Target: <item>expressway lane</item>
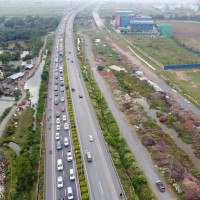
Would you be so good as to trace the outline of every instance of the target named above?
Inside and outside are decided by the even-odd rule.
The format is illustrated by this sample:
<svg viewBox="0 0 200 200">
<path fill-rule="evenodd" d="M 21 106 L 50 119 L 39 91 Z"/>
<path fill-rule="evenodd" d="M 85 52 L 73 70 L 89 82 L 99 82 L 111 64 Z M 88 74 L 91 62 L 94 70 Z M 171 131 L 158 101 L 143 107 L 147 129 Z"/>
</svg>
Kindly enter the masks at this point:
<svg viewBox="0 0 200 200">
<path fill-rule="evenodd" d="M 103 139 L 101 133 L 101 131 L 89 99 L 89 97 L 83 81 L 79 76 L 80 72 L 78 61 L 76 55 L 76 51 L 74 46 L 73 35 L 73 22 L 75 14 L 70 16 L 66 28 L 66 51 L 67 65 L 69 82 L 71 88 L 75 88 L 75 92 L 71 92 L 72 100 L 74 106 L 74 110 L 79 137 L 85 166 L 86 175 L 88 179 L 89 187 L 89 191 L 91 199 L 105 200 L 106 199 L 113 200 L 119 199 L 119 194 L 122 190 L 121 188 L 113 166 Z M 85 153 L 87 150 L 90 151 L 93 157 L 93 163 L 88 163 L 85 159 Z M 94 142 L 89 142 L 88 135 L 92 134 L 94 138 Z M 84 98 L 79 98 L 80 93 Z"/>
<path fill-rule="evenodd" d="M 56 34 L 53 50 L 50 69 L 48 94 L 47 121 L 47 126 L 46 149 L 46 170 L 45 199 L 52 200 L 66 198 L 67 194 L 67 187 L 72 187 L 73 195 L 74 199 L 80 200 L 80 192 L 77 186 L 77 181 L 78 179 L 76 175 L 76 165 L 74 161 L 74 156 L 72 144 L 72 140 L 69 121 L 69 116 L 67 106 L 66 92 L 65 90 L 63 78 L 63 73 L 61 69 L 63 70 L 62 54 L 59 53 L 63 51 L 63 40 L 65 24 L 72 11 L 64 16 L 59 25 L 57 29 Z M 57 183 L 57 179 L 60 175 L 63 179 L 63 187 L 58 189 Z M 62 159 L 63 166 L 63 170 L 58 171 L 57 166 L 57 159 Z M 75 175 L 75 180 L 73 181 L 69 179 L 69 173 L 70 169 L 74 169 Z M 67 154 L 69 150 L 72 152 L 73 161 L 67 161 Z M 58 139 L 60 141 L 62 146 L 61 150 L 57 150 L 57 143 Z M 68 138 L 69 142 L 69 146 L 64 146 L 64 138 Z M 67 122 L 69 126 L 69 130 L 63 126 Z M 60 138 L 56 139 L 56 133 L 59 133 Z M 56 116 L 56 112 L 60 112 L 60 116 Z M 64 114 L 66 116 L 66 120 L 62 119 Z M 58 126 L 58 125 L 60 125 L 60 131 Z M 58 103 L 55 102 L 58 101 Z"/>
</svg>

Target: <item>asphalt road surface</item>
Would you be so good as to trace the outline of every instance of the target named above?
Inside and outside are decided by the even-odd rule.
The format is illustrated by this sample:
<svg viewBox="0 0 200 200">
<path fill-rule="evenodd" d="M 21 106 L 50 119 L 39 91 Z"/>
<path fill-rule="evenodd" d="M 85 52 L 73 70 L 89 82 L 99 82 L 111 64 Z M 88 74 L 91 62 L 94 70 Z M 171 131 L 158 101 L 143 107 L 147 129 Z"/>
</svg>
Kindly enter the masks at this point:
<svg viewBox="0 0 200 200">
<path fill-rule="evenodd" d="M 62 57 L 60 57 L 60 53 L 63 49 L 63 40 L 64 24 L 67 23 L 66 30 L 66 48 L 67 62 L 70 86 L 71 87 L 75 88 L 75 92 L 72 92 L 72 98 L 77 127 L 77 129 L 79 136 L 85 170 L 85 174 L 87 178 L 90 196 L 90 199 L 94 199 L 103 200 L 107 199 L 112 200 L 116 200 L 120 198 L 119 195 L 122 191 L 121 187 L 119 182 L 102 136 L 101 131 L 92 107 L 84 83 L 80 74 L 78 62 L 74 45 L 73 34 L 73 23 L 76 12 L 72 11 L 63 18 L 56 32 L 56 36 L 51 63 L 48 97 L 48 106 L 46 110 L 47 114 L 47 127 L 46 150 L 46 182 L 45 199 L 51 200 L 63 198 L 67 199 L 67 187 L 72 187 L 73 191 L 74 199 L 80 199 L 80 192 L 77 183 L 78 178 L 74 181 L 69 181 L 69 169 L 76 169 L 74 161 L 70 162 L 67 161 L 66 155 L 69 150 L 74 154 L 71 137 L 71 130 L 64 130 L 64 123 L 62 119 L 64 113 L 67 117 L 67 121 L 69 125 L 68 109 L 67 108 L 66 91 L 62 92 L 61 89 L 61 82 L 62 73 L 59 72 L 60 66 L 63 66 L 62 61 Z M 59 131 L 62 147 L 61 151 L 56 149 L 55 133 Z M 64 187 L 60 189 L 57 188 L 57 177 L 62 175 Z M 60 171 L 57 170 L 57 159 L 62 159 L 64 167 L 64 170 Z M 58 110 L 60 113 L 60 120 L 61 130 L 57 130 L 56 113 Z M 92 155 L 92 162 L 87 162 L 85 155 L 86 151 L 90 151 Z M 70 141 L 69 147 L 64 147 L 64 137 L 68 137 Z M 94 141 L 90 143 L 88 135 L 93 135 Z M 59 104 L 55 106 L 55 100 L 58 96 L 59 100 Z M 64 112 L 60 111 L 62 107 L 66 108 Z M 80 93 L 84 98 L 78 98 Z M 64 97 L 64 102 L 61 102 L 61 97 Z M 56 62 L 58 62 L 58 71 L 56 70 L 57 66 Z M 54 87 L 57 86 L 58 90 Z"/>
<path fill-rule="evenodd" d="M 120 198 L 119 195 L 122 191 L 119 182 L 103 139 L 102 134 L 88 95 L 80 70 L 79 64 L 77 59 L 73 36 L 73 25 L 75 14 L 74 14 L 69 17 L 66 28 L 66 51 L 67 65 L 68 75 L 70 87 L 75 89 L 75 91 L 71 93 L 73 105 L 77 127 L 83 159 L 85 170 L 85 172 L 88 182 L 90 198 L 96 200 L 116 200 Z M 91 162 L 87 162 L 85 154 L 87 151 L 91 152 L 93 161 Z M 94 141 L 90 143 L 88 135 L 93 135 Z M 79 98 L 79 95 L 82 95 L 82 98 Z"/>
<path fill-rule="evenodd" d="M 157 170 L 154 165 L 148 153 L 139 140 L 135 131 L 127 122 L 124 118 L 123 114 L 119 111 L 109 91 L 104 82 L 104 81 L 97 71 L 92 59 L 91 58 L 91 44 L 89 38 L 84 35 L 82 33 L 82 36 L 84 36 L 85 40 L 87 57 L 90 63 L 94 76 L 94 77 L 100 88 L 102 93 L 106 100 L 120 128 L 121 132 L 125 138 L 127 142 L 137 161 L 141 167 L 144 172 L 153 191 L 157 198 L 161 200 L 170 200 L 175 199 L 168 189 L 163 193 L 160 192 L 155 184 L 155 181 L 160 180 L 162 180 L 162 177 Z"/>
<path fill-rule="evenodd" d="M 65 92 L 64 81 L 60 79 L 64 79 L 63 74 L 60 70 L 60 66 L 63 70 L 62 56 L 60 56 L 60 52 L 62 52 L 63 48 L 63 42 L 64 30 L 66 21 L 71 13 L 69 13 L 63 18 L 58 27 L 56 32 L 56 36 L 52 55 L 50 72 L 49 85 L 48 97 L 47 118 L 47 127 L 46 150 L 46 190 L 45 199 L 52 200 L 64 198 L 66 199 L 67 193 L 67 187 L 72 187 L 74 199 L 79 199 L 80 194 L 77 186 L 77 176 L 74 181 L 70 181 L 69 176 L 69 170 L 73 168 L 76 173 L 76 168 L 74 160 L 73 147 L 71 137 L 71 130 L 64 130 L 64 123 L 69 123 L 69 119 L 67 107 L 66 90 Z M 59 133 L 60 137 L 60 141 L 62 146 L 62 150 L 57 150 L 56 145 L 55 133 Z M 63 177 L 63 188 L 57 189 L 57 179 L 59 176 Z M 59 171 L 57 169 L 57 160 L 62 158 L 64 170 Z M 67 160 L 67 152 L 71 150 L 73 157 L 73 161 L 69 162 Z M 67 137 L 69 141 L 69 146 L 65 147 L 64 144 L 64 138 Z M 56 117 L 56 112 L 60 112 L 60 117 Z M 55 105 L 55 99 L 58 98 L 58 105 Z M 63 115 L 66 115 L 66 121 L 63 121 Z M 60 125 L 60 130 L 57 130 L 57 125 Z M 55 121 L 60 118 L 60 123 Z M 64 101 L 61 101 L 61 97 L 64 97 Z M 60 111 L 62 107 L 64 107 L 64 111 Z M 62 92 L 61 87 L 63 87 L 64 89 Z"/>
</svg>

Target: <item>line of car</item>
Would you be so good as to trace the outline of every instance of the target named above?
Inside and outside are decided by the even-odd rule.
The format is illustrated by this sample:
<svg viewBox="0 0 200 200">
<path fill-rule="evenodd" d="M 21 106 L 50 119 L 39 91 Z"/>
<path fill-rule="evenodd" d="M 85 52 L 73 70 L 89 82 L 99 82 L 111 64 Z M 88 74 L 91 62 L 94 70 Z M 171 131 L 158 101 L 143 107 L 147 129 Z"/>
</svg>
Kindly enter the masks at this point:
<svg viewBox="0 0 200 200">
<path fill-rule="evenodd" d="M 63 149 L 63 145 L 64 143 L 64 148 L 66 148 L 66 156 L 64 156 L 63 158 L 63 151 L 56 159 L 56 166 L 58 173 L 59 171 L 57 178 L 57 188 L 59 189 L 64 188 L 64 183 L 65 177 L 64 172 L 66 172 L 66 168 L 67 168 L 67 172 L 69 175 L 69 180 L 71 181 L 75 181 L 75 172 L 71 164 L 66 166 L 64 166 L 66 161 L 64 162 L 65 157 L 68 162 L 72 162 L 73 160 L 73 155 L 70 149 L 69 131 L 69 125 L 67 121 L 67 117 L 66 113 L 67 111 L 65 108 L 65 88 L 63 69 L 63 60 L 62 58 L 63 44 L 64 24 L 59 32 L 59 37 L 57 38 L 56 55 L 54 69 L 54 79 L 55 85 L 52 87 L 54 87 L 54 91 L 55 117 L 54 116 L 55 123 L 55 130 L 54 135 L 56 143 L 56 148 L 58 152 Z M 65 190 L 65 195 L 69 200 L 74 199 L 73 189 L 71 183 Z M 58 197 L 63 196 L 63 194 L 62 193 L 58 193 Z M 63 172 L 63 175 L 60 174 L 60 172 Z M 58 96 L 61 95 L 60 97 Z M 60 105 L 59 107 L 57 106 Z M 63 131 L 64 128 L 64 133 Z M 63 199 L 65 198 L 60 198 Z"/>
</svg>

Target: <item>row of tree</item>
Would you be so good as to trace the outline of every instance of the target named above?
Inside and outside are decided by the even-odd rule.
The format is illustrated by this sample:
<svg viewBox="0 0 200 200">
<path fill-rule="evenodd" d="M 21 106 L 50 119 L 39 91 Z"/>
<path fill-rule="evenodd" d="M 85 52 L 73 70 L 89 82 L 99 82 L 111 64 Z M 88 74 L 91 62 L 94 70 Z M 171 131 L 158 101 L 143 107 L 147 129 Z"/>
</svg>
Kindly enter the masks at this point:
<svg viewBox="0 0 200 200">
<path fill-rule="evenodd" d="M 14 17 L 10 19 L 6 19 L 5 17 L 0 17 L 0 45 L 3 49 L 7 47 L 9 42 L 12 41 L 21 40 L 26 41 L 28 48 L 27 50 L 31 50 L 33 53 L 34 57 L 38 55 L 39 51 L 43 44 L 43 41 L 41 40 L 42 36 L 45 36 L 48 32 L 53 31 L 55 30 L 59 23 L 60 19 L 60 18 L 53 17 L 49 18 L 42 18 L 38 16 L 34 17 L 33 17 L 29 15 L 30 16 L 28 16 L 24 18 Z"/>
</svg>

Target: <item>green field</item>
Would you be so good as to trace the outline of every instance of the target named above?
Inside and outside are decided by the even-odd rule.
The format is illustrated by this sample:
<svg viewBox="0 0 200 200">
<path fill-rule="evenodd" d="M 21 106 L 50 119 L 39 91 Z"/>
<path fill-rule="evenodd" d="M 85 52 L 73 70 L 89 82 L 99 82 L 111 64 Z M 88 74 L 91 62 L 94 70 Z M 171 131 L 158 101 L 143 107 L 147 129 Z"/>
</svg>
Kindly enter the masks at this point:
<svg viewBox="0 0 200 200">
<path fill-rule="evenodd" d="M 164 23 L 168 24 L 172 24 L 173 30 L 173 36 L 177 38 L 180 42 L 184 44 L 190 48 L 194 49 L 195 50 L 200 51 L 200 22 L 184 21 L 159 21 L 156 23 L 160 24 Z"/>
<path fill-rule="evenodd" d="M 160 62 L 165 65 L 170 65 L 189 64 L 193 64 L 200 63 L 200 55 L 194 53 L 184 48 L 178 43 L 174 39 L 170 38 L 163 39 L 161 38 L 155 38 L 139 37 L 132 35 L 125 35 L 126 38 L 131 41 L 141 49 Z"/>
</svg>

